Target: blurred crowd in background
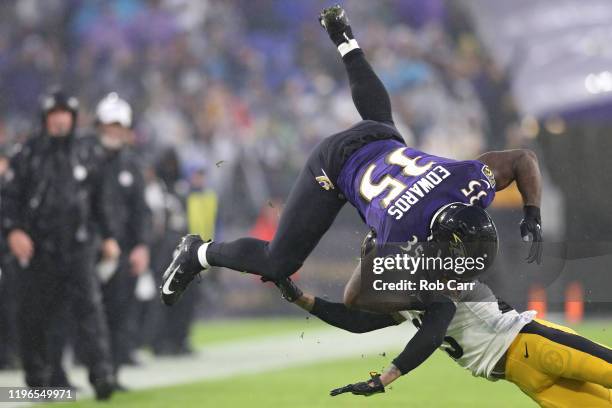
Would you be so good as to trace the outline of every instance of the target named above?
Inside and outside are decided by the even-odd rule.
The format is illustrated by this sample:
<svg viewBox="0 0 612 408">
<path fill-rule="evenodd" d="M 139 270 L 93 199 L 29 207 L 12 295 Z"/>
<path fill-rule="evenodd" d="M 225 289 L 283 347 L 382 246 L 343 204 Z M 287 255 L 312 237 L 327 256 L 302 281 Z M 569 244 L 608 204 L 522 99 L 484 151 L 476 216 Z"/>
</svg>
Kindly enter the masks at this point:
<svg viewBox="0 0 612 408">
<path fill-rule="evenodd" d="M 118 91 L 135 109 L 136 144 L 152 167 L 169 147 L 177 150 L 183 178 L 198 169 L 223 169 L 209 172 L 209 180 L 223 199 L 240 193 L 245 199 L 224 207 L 220 215 L 224 222 L 249 224 L 270 197 L 284 197 L 310 149 L 321 139 L 347 127 L 359 119 L 352 103 L 338 52 L 330 45 L 315 18 L 326 1 L 241 0 L 122 0 L 102 1 L 18 0 L 0 4 L 0 143 L 5 145 L 25 137 L 31 130 L 37 110 L 39 96 L 50 84 L 61 84 L 80 97 L 82 108 L 81 124 L 90 124 L 93 103 L 109 91 Z M 457 158 L 473 157 L 481 151 L 523 144 L 506 78 L 480 44 L 467 17 L 457 2 L 440 0 L 382 1 L 375 8 L 366 2 L 346 1 L 356 25 L 355 34 L 393 97 L 394 119 L 409 144 L 430 152 Z"/>
<path fill-rule="evenodd" d="M 227 239 L 247 233 L 262 239 L 272 238 L 283 201 L 310 150 L 321 140 L 360 121 L 352 101 L 340 56 L 316 21 L 319 12 L 330 1 L 246 0 L 13 0 L 0 3 L 0 171 L 5 171 L 12 148 L 38 132 L 41 125 L 40 96 L 56 84 L 80 100 L 77 131 L 86 134 L 94 125 L 96 103 L 110 92 L 117 92 L 134 110 L 130 147 L 143 165 L 146 200 L 151 212 L 149 283 L 135 286 L 138 303 L 131 313 L 132 349 L 148 344 L 157 355 L 190 353 L 187 334 L 194 315 L 290 313 L 275 291 L 252 290 L 260 281 L 234 273 L 222 274 L 224 279 L 209 278 L 172 309 L 163 308 L 154 293 L 177 239 L 186 232 L 200 233 L 205 238 Z M 561 117 L 540 128 L 537 120 L 519 115 L 511 94 L 512 79 L 486 50 L 461 0 L 381 0 L 374 2 L 347 0 L 342 3 L 350 12 L 355 36 L 391 95 L 395 123 L 409 145 L 430 153 L 460 159 L 473 158 L 483 151 L 532 146 L 539 131 L 537 149 L 544 172 L 544 229 L 548 240 L 562 239 L 563 201 L 567 204 L 568 229 L 576 237 L 606 239 L 611 219 L 603 217 L 589 227 L 583 223 L 597 207 L 610 201 L 594 181 L 582 182 L 601 168 L 584 159 L 594 153 L 605 155 L 606 150 L 593 149 L 610 127 L 567 126 Z M 354 213 L 344 213 L 297 277 L 309 276 L 305 285 L 331 297 L 340 296 L 342 285 L 354 263 L 364 230 Z M 503 239 L 510 243 L 517 239 L 521 196 L 517 192 L 498 195 L 492 211 Z M 515 287 L 515 299 L 526 302 L 527 287 Z M 517 270 L 517 258 L 499 262 L 510 271 Z M 15 346 L 15 333 L 5 332 L 2 341 Z M 590 138 L 591 147 L 578 146 L 584 134 Z M 556 172 L 554 164 L 561 159 L 569 164 Z M 592 287 L 606 288 L 607 276 Z M 0 365 L 12 366 L 5 355 L 0 357 Z M 561 282 L 558 299 L 563 298 L 565 282 Z M 571 131 L 575 137 L 560 138 Z"/>
</svg>

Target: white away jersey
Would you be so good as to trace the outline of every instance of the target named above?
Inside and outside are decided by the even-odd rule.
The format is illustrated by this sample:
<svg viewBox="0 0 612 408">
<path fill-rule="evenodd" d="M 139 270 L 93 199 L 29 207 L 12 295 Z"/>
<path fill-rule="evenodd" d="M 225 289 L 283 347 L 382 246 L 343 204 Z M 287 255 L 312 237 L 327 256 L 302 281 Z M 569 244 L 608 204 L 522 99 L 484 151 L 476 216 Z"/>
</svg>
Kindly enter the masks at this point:
<svg viewBox="0 0 612 408">
<path fill-rule="evenodd" d="M 455 303 L 457 310 L 447 330 L 444 342 L 440 348 L 445 351 L 461 366 L 471 371 L 474 376 L 480 376 L 495 381 L 490 375 L 496 364 L 507 350 L 521 329 L 535 317 L 536 311 L 527 311 L 520 314 L 512 308 L 503 308 L 488 286 L 482 283 L 477 283 L 472 291 L 463 291 Z M 400 313 L 419 328 L 420 324 L 422 311 L 405 311 Z"/>
</svg>

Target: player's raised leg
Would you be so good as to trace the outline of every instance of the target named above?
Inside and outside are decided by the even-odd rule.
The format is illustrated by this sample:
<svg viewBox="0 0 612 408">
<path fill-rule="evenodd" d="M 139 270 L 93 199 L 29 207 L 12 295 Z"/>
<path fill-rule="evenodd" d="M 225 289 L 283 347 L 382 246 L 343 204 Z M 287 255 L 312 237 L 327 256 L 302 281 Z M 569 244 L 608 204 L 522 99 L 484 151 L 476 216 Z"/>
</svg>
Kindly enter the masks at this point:
<svg viewBox="0 0 612 408">
<path fill-rule="evenodd" d="M 383 84 L 370 65 L 354 37 L 345 10 L 338 5 L 323 10 L 319 18 L 320 23 L 326 30 L 340 53 L 348 75 L 353 101 L 359 113 L 364 120 L 371 120 L 389 124 L 393 124 L 390 97 Z"/>
<path fill-rule="evenodd" d="M 219 266 L 260 275 L 266 279 L 276 281 L 296 272 L 330 226 L 346 201 L 334 186 L 343 162 L 347 157 L 343 142 L 349 138 L 342 134 L 338 134 L 321 142 L 311 154 L 291 191 L 281 216 L 276 234 L 271 242 L 248 238 L 243 238 L 230 242 L 204 242 L 197 236 L 185 236 L 178 247 L 172 262 L 164 274 L 162 286 L 162 301 L 169 305 L 175 303 L 189 284 L 199 272 L 213 266 Z M 342 54 L 347 71 L 355 105 L 364 119 L 392 125 L 390 101 L 386 90 L 366 60 L 354 39 L 344 11 L 339 8 L 325 9 L 321 16 L 321 22 Z M 389 137 L 400 138 L 395 131 L 389 131 Z M 354 129 L 349 135 L 356 134 Z"/>
</svg>

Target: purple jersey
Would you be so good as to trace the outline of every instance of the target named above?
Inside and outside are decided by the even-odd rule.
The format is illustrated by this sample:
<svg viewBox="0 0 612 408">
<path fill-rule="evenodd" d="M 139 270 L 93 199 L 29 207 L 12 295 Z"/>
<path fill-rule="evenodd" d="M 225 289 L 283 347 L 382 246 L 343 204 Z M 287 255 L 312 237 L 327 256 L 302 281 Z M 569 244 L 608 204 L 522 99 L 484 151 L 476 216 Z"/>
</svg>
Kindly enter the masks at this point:
<svg viewBox="0 0 612 408">
<path fill-rule="evenodd" d="M 379 245 L 389 242 L 425 242 L 430 234 L 430 223 L 434 215 L 441 207 L 456 201 L 486 208 L 493 201 L 495 193 L 495 181 L 491 170 L 481 162 L 475 160 L 461 161 L 435 156 L 410 148 L 395 140 L 381 140 L 366 145 L 351 155 L 344 165 L 338 179 L 338 186 L 350 203 L 355 206 L 366 223 L 376 231 Z"/>
</svg>

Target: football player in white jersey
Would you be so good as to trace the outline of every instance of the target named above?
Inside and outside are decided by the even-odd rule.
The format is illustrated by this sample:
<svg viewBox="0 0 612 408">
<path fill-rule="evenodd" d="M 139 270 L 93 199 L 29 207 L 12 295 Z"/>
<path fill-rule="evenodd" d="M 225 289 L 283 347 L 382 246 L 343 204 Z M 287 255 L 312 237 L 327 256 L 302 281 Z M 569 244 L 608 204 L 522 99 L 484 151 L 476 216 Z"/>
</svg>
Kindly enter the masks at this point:
<svg viewBox="0 0 612 408">
<path fill-rule="evenodd" d="M 431 339 L 455 361 L 474 375 L 493 381 L 504 379 L 513 383 L 542 407 L 568 408 L 583 407 L 612 407 L 612 349 L 584 338 L 571 329 L 535 318 L 536 311 L 518 312 L 497 298 L 486 284 L 477 282 L 474 290 L 462 291 L 455 300 L 456 311 L 442 339 Z M 428 318 L 415 302 L 414 309 L 388 314 L 348 308 L 344 303 L 334 303 L 303 292 L 289 279 L 276 284 L 286 299 L 331 325 L 355 333 L 363 333 L 399 324 L 408 319 L 420 330 L 422 320 Z M 347 392 L 366 396 L 385 391 L 385 386 L 406 373 L 395 365 L 411 365 L 415 368 L 430 356 L 419 355 L 419 349 L 407 347 L 382 374 L 371 375 L 371 379 L 331 390 L 332 397 Z"/>
</svg>

